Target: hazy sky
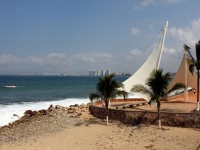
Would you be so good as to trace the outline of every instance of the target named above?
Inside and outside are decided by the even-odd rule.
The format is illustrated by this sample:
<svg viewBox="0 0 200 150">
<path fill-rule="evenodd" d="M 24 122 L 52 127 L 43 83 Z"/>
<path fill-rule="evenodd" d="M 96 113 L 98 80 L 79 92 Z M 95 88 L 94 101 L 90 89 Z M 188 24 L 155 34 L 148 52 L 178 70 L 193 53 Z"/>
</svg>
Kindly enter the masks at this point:
<svg viewBox="0 0 200 150">
<path fill-rule="evenodd" d="M 78 74 L 88 74 L 88 70 L 94 70 L 109 69 L 113 72 L 119 72 L 117 73 L 127 72 L 131 73 L 137 70 L 151 50 L 149 46 L 154 38 L 161 30 L 167 20 L 169 21 L 169 34 L 167 36 L 165 51 L 163 55 L 163 68 L 168 71 L 176 70 L 183 50 L 183 44 L 189 45 L 194 52 L 194 45 L 200 38 L 200 0 L 104 0 L 0 0 L 0 74 L 48 73 L 70 73 L 74 72 Z"/>
</svg>

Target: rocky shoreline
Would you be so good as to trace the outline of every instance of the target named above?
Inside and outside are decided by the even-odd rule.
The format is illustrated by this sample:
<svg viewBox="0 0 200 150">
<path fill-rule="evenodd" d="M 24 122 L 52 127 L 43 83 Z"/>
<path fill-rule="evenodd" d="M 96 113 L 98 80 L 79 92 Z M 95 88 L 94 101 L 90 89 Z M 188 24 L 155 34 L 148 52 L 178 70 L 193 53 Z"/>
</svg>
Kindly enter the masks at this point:
<svg viewBox="0 0 200 150">
<path fill-rule="evenodd" d="M 30 140 L 36 141 L 46 135 L 54 133 L 62 130 L 71 126 L 76 126 L 74 125 L 81 124 L 84 120 L 84 114 L 88 114 L 89 104 L 88 105 L 82 104 L 83 105 L 79 105 L 75 104 L 77 105 L 72 105 L 69 107 L 65 107 L 58 105 L 55 106 L 51 105 L 50 106 L 47 110 L 42 110 L 36 111 L 28 110 L 24 112 L 24 116 L 23 116 L 18 120 L 14 122 L 0 128 L 0 144 L 12 143 L 15 144 L 19 142 L 24 141 L 24 142 Z M 15 115 L 17 114 L 12 114 Z"/>
<path fill-rule="evenodd" d="M 0 128 L 0 149 L 5 150 L 33 150 L 54 149 L 58 150 L 69 149 L 74 149 L 78 150 L 87 149 L 120 149 L 135 150 L 142 149 L 140 150 L 153 149 L 168 150 L 173 148 L 175 150 L 183 149 L 183 150 L 200 148 L 200 130 L 195 128 L 180 128 L 163 126 L 160 130 L 155 126 L 143 124 L 137 126 L 125 125 L 120 122 L 112 120 L 109 121 L 109 125 L 107 127 L 105 120 L 98 119 L 89 114 L 89 109 L 89 105 L 73 105 L 69 107 L 58 106 L 51 106 L 46 110 L 35 111 L 27 110 L 22 118 L 6 126 Z M 92 111 L 91 106 L 90 111 Z"/>
</svg>

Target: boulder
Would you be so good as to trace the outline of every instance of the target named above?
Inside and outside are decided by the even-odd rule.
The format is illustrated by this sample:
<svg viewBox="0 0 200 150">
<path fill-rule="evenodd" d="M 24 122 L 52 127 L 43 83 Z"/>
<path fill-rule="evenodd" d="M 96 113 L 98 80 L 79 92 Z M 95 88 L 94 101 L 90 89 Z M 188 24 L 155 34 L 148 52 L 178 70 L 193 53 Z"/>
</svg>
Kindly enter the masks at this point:
<svg viewBox="0 0 200 150">
<path fill-rule="evenodd" d="M 44 109 L 40 110 L 37 112 L 42 115 L 47 115 L 48 113 L 48 111 Z"/>
<path fill-rule="evenodd" d="M 48 111 L 54 111 L 55 109 L 55 107 L 51 104 L 47 110 Z"/>
<path fill-rule="evenodd" d="M 25 115 L 29 115 L 31 117 L 36 115 L 37 113 L 37 111 L 27 110 L 24 112 Z"/>
<path fill-rule="evenodd" d="M 64 109 L 66 108 L 60 105 L 56 105 L 55 108 L 58 109 Z"/>
<path fill-rule="evenodd" d="M 79 104 L 76 104 L 73 106 L 78 107 L 79 107 Z"/>
<path fill-rule="evenodd" d="M 74 104 L 76 105 L 70 105 L 70 107 L 78 107 L 79 109 L 79 104 Z"/>
</svg>

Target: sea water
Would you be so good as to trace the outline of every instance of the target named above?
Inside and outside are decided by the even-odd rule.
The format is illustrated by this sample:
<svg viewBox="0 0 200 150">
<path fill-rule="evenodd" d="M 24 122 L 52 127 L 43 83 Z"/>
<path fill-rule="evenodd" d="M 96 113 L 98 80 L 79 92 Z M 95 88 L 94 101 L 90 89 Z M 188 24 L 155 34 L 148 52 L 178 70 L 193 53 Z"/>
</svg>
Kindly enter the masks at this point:
<svg viewBox="0 0 200 150">
<path fill-rule="evenodd" d="M 18 115 L 20 118 L 26 110 L 34 110 L 47 109 L 51 104 L 56 105 L 69 106 L 75 104 L 80 104 L 85 103 L 85 104 L 89 102 L 89 94 L 96 92 L 96 85 L 99 81 L 99 77 L 93 76 L 0 76 L 0 126 L 5 125 L 18 119 Z M 114 78 L 121 83 L 128 78 L 124 76 L 118 76 Z M 16 85 L 16 88 L 6 88 L 5 85 Z"/>
</svg>

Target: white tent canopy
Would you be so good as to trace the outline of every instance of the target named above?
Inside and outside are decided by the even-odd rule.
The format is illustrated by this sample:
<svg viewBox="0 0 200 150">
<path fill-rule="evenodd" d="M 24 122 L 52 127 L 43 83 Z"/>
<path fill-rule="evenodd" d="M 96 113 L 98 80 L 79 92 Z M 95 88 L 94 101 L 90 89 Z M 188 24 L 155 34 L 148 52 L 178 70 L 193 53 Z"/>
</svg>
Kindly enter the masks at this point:
<svg viewBox="0 0 200 150">
<path fill-rule="evenodd" d="M 167 20 L 165 27 L 163 29 L 163 33 L 162 37 L 161 42 L 158 47 L 153 50 L 151 54 L 143 65 L 129 78 L 123 82 L 124 87 L 123 90 L 125 90 L 125 91 L 136 95 L 140 97 L 145 99 L 145 100 L 149 101 L 150 99 L 147 95 L 140 93 L 134 93 L 130 90 L 132 89 L 134 85 L 140 84 L 145 85 L 146 81 L 146 80 L 150 75 L 153 70 L 159 68 L 160 64 L 161 57 L 164 45 L 166 33 L 168 26 L 168 22 Z"/>
</svg>

